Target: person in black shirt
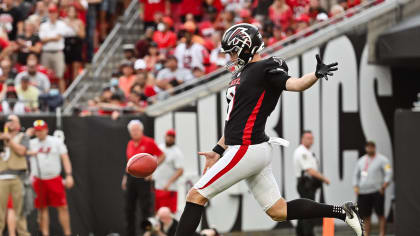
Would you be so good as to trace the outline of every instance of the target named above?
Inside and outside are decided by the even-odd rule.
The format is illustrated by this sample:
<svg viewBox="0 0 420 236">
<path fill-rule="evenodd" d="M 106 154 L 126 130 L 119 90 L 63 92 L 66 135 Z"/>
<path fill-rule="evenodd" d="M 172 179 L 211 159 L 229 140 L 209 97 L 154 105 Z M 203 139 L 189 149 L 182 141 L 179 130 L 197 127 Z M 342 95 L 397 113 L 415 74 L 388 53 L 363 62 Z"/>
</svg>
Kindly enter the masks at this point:
<svg viewBox="0 0 420 236">
<path fill-rule="evenodd" d="M 8 34 L 8 36 L 9 40 L 14 41 L 16 38 L 17 34 L 22 32 L 23 28 L 23 17 L 21 11 L 17 8 L 13 6 L 13 0 L 3 0 L 3 4 L 0 5 L 0 27 L 4 28 Z"/>
<path fill-rule="evenodd" d="M 36 36 L 35 30 L 35 26 L 33 22 L 27 20 L 24 24 L 24 30 L 23 34 L 18 35 L 16 42 L 17 42 L 18 50 L 17 57 L 17 61 L 20 65 L 24 65 L 26 64 L 28 55 L 32 53 L 36 55 L 39 58 L 41 50 L 42 50 L 42 44 L 37 34 Z"/>
<path fill-rule="evenodd" d="M 233 26 L 226 30 L 222 38 L 222 52 L 230 54 L 231 60 L 227 67 L 232 68 L 233 76 L 226 94 L 228 102 L 228 107 L 224 134 L 211 152 L 198 152 L 206 158 L 204 174 L 187 195 L 187 201 L 177 229 L 176 236 L 189 236 L 194 234 L 204 210 L 204 206 L 207 201 L 241 180 L 245 180 L 255 198 L 263 209 L 273 220 L 278 221 L 327 217 L 340 219 L 346 222 L 355 232 L 357 236 L 364 236 L 363 224 L 355 204 L 348 202 L 340 206 L 335 206 L 318 203 L 308 199 L 298 199 L 286 202 L 281 196 L 271 168 L 272 154 L 272 145 L 278 144 L 288 146 L 288 141 L 277 138 L 269 138 L 264 132 L 267 119 L 274 109 L 283 90 L 300 92 L 310 88 L 319 78 L 327 78 L 333 75 L 332 71 L 336 71 L 338 63 L 324 64 L 319 55 L 316 56 L 317 62 L 316 71 L 305 75 L 300 78 L 291 78 L 288 74 L 288 67 L 285 61 L 278 57 L 271 57 L 263 60 L 260 53 L 264 46 L 261 35 L 256 27 L 250 24 L 241 23 Z"/>
</svg>

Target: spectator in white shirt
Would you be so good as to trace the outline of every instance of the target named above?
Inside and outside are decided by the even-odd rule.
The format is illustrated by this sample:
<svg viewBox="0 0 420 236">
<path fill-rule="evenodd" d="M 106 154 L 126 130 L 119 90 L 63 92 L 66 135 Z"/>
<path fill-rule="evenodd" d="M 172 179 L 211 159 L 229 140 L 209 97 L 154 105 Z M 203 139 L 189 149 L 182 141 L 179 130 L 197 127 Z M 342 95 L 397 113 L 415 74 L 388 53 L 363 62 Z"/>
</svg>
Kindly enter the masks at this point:
<svg viewBox="0 0 420 236">
<path fill-rule="evenodd" d="M 163 90 L 166 90 L 170 88 L 174 87 L 187 81 L 192 79 L 193 77 L 190 71 L 184 68 L 178 68 L 178 62 L 176 57 L 174 56 L 170 56 L 167 60 L 165 66 L 165 68 L 160 71 L 157 75 L 157 78 L 156 83 L 159 88 Z"/>
<path fill-rule="evenodd" d="M 20 85 L 21 81 L 23 77 L 29 77 L 30 82 L 31 84 L 39 89 L 41 94 L 45 94 L 46 92 L 47 94 L 50 89 L 50 85 L 51 87 L 50 81 L 47 76 L 43 73 L 37 70 L 38 62 L 35 56 L 27 59 L 27 70 L 25 71 L 20 72 L 16 77 L 14 81 L 15 85 L 16 86 Z"/>
<path fill-rule="evenodd" d="M 186 31 L 185 36 L 186 41 L 185 43 L 181 43 L 176 47 L 175 52 L 174 54 L 178 61 L 178 67 L 181 68 L 189 69 L 190 70 L 196 66 L 203 67 L 204 55 L 204 51 L 206 50 L 201 44 L 195 43 L 192 40 L 193 35 L 190 31 Z"/>
<path fill-rule="evenodd" d="M 182 163 L 184 158 L 182 153 L 179 147 L 175 143 L 175 131 L 171 129 L 167 131 L 165 138 L 165 143 L 160 144 L 159 147 L 164 153 L 166 158 L 158 167 L 154 173 L 153 177 L 155 181 L 155 209 L 156 211 L 162 207 L 168 207 L 172 213 L 175 213 L 177 209 L 177 181 L 183 173 L 183 165 Z"/>
<path fill-rule="evenodd" d="M 63 51 L 65 47 L 64 38 L 68 30 L 68 26 L 62 21 L 58 19 L 58 9 L 55 5 L 51 5 L 48 10 L 49 12 L 49 20 L 46 22 L 41 24 L 39 31 L 39 36 L 43 44 L 42 52 L 41 57 L 41 64 L 53 70 L 56 76 L 59 80 L 59 87 L 61 92 L 63 93 L 65 89 L 65 82 L 63 77 L 65 70 L 65 59 Z"/>
</svg>

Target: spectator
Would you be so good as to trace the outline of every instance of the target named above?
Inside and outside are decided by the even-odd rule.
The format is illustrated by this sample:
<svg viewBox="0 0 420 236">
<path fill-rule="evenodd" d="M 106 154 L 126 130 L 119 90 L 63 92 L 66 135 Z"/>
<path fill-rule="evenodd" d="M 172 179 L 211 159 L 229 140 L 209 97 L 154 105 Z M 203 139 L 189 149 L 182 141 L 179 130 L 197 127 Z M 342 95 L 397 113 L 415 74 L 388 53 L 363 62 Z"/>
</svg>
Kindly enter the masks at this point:
<svg viewBox="0 0 420 236">
<path fill-rule="evenodd" d="M 134 63 L 136 61 L 135 52 L 135 48 L 133 44 L 124 44 L 123 47 L 124 55 L 124 59 L 128 61 L 130 61 Z"/>
<path fill-rule="evenodd" d="M 5 124 L 4 129 L 8 131 L 0 134 L 0 140 L 3 140 L 4 144 L 4 148 L 0 155 L 0 235 L 3 235 L 3 232 L 6 221 L 5 214 L 8 200 L 10 195 L 12 196 L 13 205 L 13 209 L 16 215 L 17 229 L 18 235 L 26 236 L 30 235 L 27 229 L 27 225 L 25 217 L 23 215 L 23 198 L 24 192 L 23 184 L 19 176 L 21 174 L 25 174 L 28 168 L 25 156 L 29 146 L 29 138 L 24 133 L 20 132 L 21 128 L 19 118 L 15 115 L 9 115 Z"/>
<path fill-rule="evenodd" d="M 1 106 L 0 111 L 4 114 L 14 114 L 21 115 L 26 113 L 26 111 L 25 106 L 23 102 L 19 101 L 17 93 L 13 83 L 11 83 L 6 86 L 4 90 L 5 92 L 5 99 L 1 102 Z"/>
<path fill-rule="evenodd" d="M 161 164 L 156 170 L 153 175 L 155 182 L 155 209 L 156 211 L 164 207 L 168 207 L 172 213 L 176 213 L 177 209 L 177 198 L 178 184 L 177 180 L 182 176 L 183 172 L 183 162 L 184 156 L 182 152 L 175 142 L 176 138 L 176 134 L 174 130 L 171 129 L 166 132 L 165 139 L 165 143 L 160 144 L 159 147 L 165 154 L 165 160 Z"/>
<path fill-rule="evenodd" d="M 305 14 L 301 14 L 298 18 L 295 19 L 296 24 L 295 27 L 295 31 L 298 32 L 302 31 L 310 26 L 310 20 L 309 16 Z M 305 36 L 307 36 L 306 34 Z"/>
<path fill-rule="evenodd" d="M 282 27 L 280 25 L 276 25 L 273 30 L 273 36 L 269 38 L 268 42 L 268 46 L 270 46 L 286 38 L 282 30 Z"/>
<path fill-rule="evenodd" d="M 8 34 L 8 39 L 13 41 L 17 38 L 17 34 L 21 34 L 23 31 L 23 13 L 18 8 L 14 6 L 14 0 L 3 0 L 2 4 L 0 6 L 0 27 L 5 29 Z"/>
<path fill-rule="evenodd" d="M 124 93 L 119 87 L 119 83 L 118 78 L 112 78 L 110 82 L 109 88 L 110 86 L 110 92 L 111 90 L 112 94 L 116 94 L 120 96 L 120 97 L 124 97 Z"/>
<path fill-rule="evenodd" d="M 36 59 L 37 58 L 29 58 L 27 62 L 26 71 L 21 72 L 16 76 L 15 83 L 16 86 L 20 84 L 23 77 L 29 77 L 30 81 L 30 83 L 39 89 L 41 94 L 44 94 L 49 92 L 51 84 L 48 78 L 45 74 L 38 71 L 37 70 L 38 63 Z"/>
<path fill-rule="evenodd" d="M 145 108 L 147 105 L 146 99 L 144 94 L 140 92 L 133 90 L 131 90 L 130 95 L 128 99 L 129 100 L 126 106 L 127 109 L 132 113 L 144 113 L 145 109 Z"/>
<path fill-rule="evenodd" d="M 8 58 L 6 58 L 2 60 L 0 64 L 1 72 L 2 72 L 0 77 L 2 78 L 0 80 L 3 81 L 11 80 L 15 79 L 16 75 L 17 75 L 16 71 L 12 66 L 12 61 Z"/>
<path fill-rule="evenodd" d="M 128 236 L 138 235 L 136 232 L 136 222 L 142 222 L 152 215 L 152 187 L 150 178 L 136 178 L 126 173 L 123 177 L 122 182 L 122 189 L 127 191 L 126 194 L 126 216 L 127 228 L 126 232 Z M 136 154 L 141 153 L 148 153 L 158 157 L 158 164 L 163 163 L 165 156 L 152 138 L 148 137 L 143 134 L 143 125 L 140 120 L 131 120 L 127 127 L 131 137 L 131 139 L 128 143 L 126 153 L 126 159 L 127 161 Z M 140 220 L 136 220 L 137 204 L 139 202 L 142 215 Z"/>
<path fill-rule="evenodd" d="M 43 48 L 41 56 L 41 64 L 53 70 L 55 74 L 59 81 L 59 87 L 62 94 L 65 90 L 65 82 L 63 77 L 65 68 L 65 59 L 63 51 L 65 47 L 64 41 L 64 37 L 67 33 L 68 29 L 67 25 L 62 21 L 58 19 L 58 10 L 55 5 L 51 5 L 48 9 L 49 13 L 49 20 L 40 26 L 39 35 L 43 44 Z"/>
<path fill-rule="evenodd" d="M 107 35 L 110 30 L 114 25 L 116 18 L 116 10 L 118 1 L 116 0 L 102 0 L 100 9 L 99 14 L 99 18 L 101 23 L 99 27 L 100 27 L 100 39 L 102 42 L 106 39 Z"/>
<path fill-rule="evenodd" d="M 185 39 L 186 39 L 185 43 L 181 43 L 177 46 L 174 54 L 178 61 L 178 66 L 179 68 L 183 68 L 191 70 L 194 66 L 199 66 L 203 67 L 203 63 L 204 59 L 203 54 L 206 49 L 201 45 L 197 43 L 193 43 L 192 39 L 193 35 L 189 30 L 185 34 Z"/>
<path fill-rule="evenodd" d="M 371 220 L 372 210 L 374 210 L 379 219 L 379 235 L 384 236 L 386 229 L 386 220 L 384 214 L 385 191 L 391 182 L 392 180 L 392 169 L 390 164 L 388 158 L 376 152 L 376 144 L 372 141 L 368 141 L 365 146 L 366 154 L 359 159 L 354 170 L 353 181 L 354 190 L 357 196 L 357 203 L 360 210 L 360 216 L 363 220 L 365 224 L 366 236 L 370 236 L 371 226 Z"/>
<path fill-rule="evenodd" d="M 285 0 L 275 0 L 269 9 L 269 17 L 271 20 L 276 25 L 280 25 L 283 29 L 287 28 L 292 20 L 293 14 L 293 12 L 289 5 L 285 4 Z"/>
<path fill-rule="evenodd" d="M 154 29 L 153 27 L 149 27 L 147 28 L 146 29 L 143 38 L 138 41 L 137 41 L 136 45 L 137 57 L 139 58 L 143 58 L 148 53 L 148 49 L 150 44 L 153 40 Z"/>
<path fill-rule="evenodd" d="M 238 12 L 239 11 L 242 9 L 247 8 L 247 0 L 237 0 L 233 1 L 227 0 L 222 0 L 222 1 L 225 5 L 225 10 L 228 11 Z"/>
<path fill-rule="evenodd" d="M 101 2 L 101 0 L 87 0 L 88 4 L 87 12 L 86 17 L 86 34 L 87 48 L 86 52 L 87 56 L 87 62 L 91 62 L 93 58 L 95 47 L 95 38 L 96 26 L 97 10 L 100 6 Z"/>
<path fill-rule="evenodd" d="M 41 94 L 39 97 L 40 106 L 39 107 L 41 111 L 48 112 L 55 112 L 56 108 L 62 105 L 63 103 L 63 98 L 55 84 L 53 84 L 53 85 L 49 91 L 48 92 L 48 93 Z"/>
<path fill-rule="evenodd" d="M 202 66 L 195 66 L 192 71 L 193 77 L 195 79 L 197 79 L 205 75 L 205 68 Z"/>
<path fill-rule="evenodd" d="M 30 84 L 30 80 L 29 76 L 25 76 L 21 78 L 21 83 L 17 85 L 16 84 L 16 89 L 17 95 L 20 101 L 21 101 L 26 105 L 24 106 L 30 109 L 30 111 L 38 111 L 38 98 L 40 93 L 38 89 L 34 86 Z"/>
<path fill-rule="evenodd" d="M 42 48 L 42 44 L 40 39 L 36 33 L 35 32 L 35 26 L 33 21 L 27 20 L 26 20 L 24 24 L 24 29 L 23 34 L 18 35 L 17 40 L 16 42 L 18 47 L 17 50 L 18 50 L 17 57 L 17 62 L 21 65 L 25 65 L 29 54 L 33 53 L 39 57 Z"/>
<path fill-rule="evenodd" d="M 67 16 L 64 21 L 68 27 L 68 32 L 65 38 L 65 48 L 64 50 L 65 54 L 65 58 L 66 64 L 70 66 L 71 80 L 74 80 L 77 76 L 82 67 L 82 63 L 83 61 L 82 57 L 83 51 L 83 41 L 85 37 L 85 26 L 83 22 L 77 16 L 76 8 L 73 4 L 67 7 Z"/>
<path fill-rule="evenodd" d="M 31 16 L 37 16 L 35 17 L 39 18 L 39 23 L 44 23 L 48 21 L 48 7 L 44 1 L 37 1 L 36 4 L 35 11 L 33 15 Z"/>
<path fill-rule="evenodd" d="M 190 71 L 184 68 L 178 68 L 178 64 L 177 59 L 175 56 L 170 56 L 167 60 L 165 66 L 165 68 L 160 71 L 159 72 L 156 79 L 156 84 L 160 89 L 165 90 L 169 89 L 170 88 L 175 87 L 184 82 L 193 79 L 192 75 Z"/>
<path fill-rule="evenodd" d="M 211 63 L 216 65 L 218 67 L 216 68 L 224 67 L 230 61 L 230 57 L 228 53 L 222 53 L 220 49 L 222 48 L 219 46 L 211 51 L 210 57 L 210 61 Z"/>
<path fill-rule="evenodd" d="M 327 13 L 327 11 L 323 8 L 320 5 L 319 0 L 310 0 L 309 17 L 310 17 L 312 22 L 314 22 L 317 18 L 318 15 L 322 13 Z"/>
<path fill-rule="evenodd" d="M 345 10 L 341 5 L 335 4 L 337 5 L 333 5 L 330 10 L 330 17 L 333 17 L 340 14 L 344 12 Z"/>
<path fill-rule="evenodd" d="M 125 96 L 128 97 L 130 93 L 130 89 L 131 87 L 134 83 L 136 79 L 136 75 L 134 73 L 132 62 L 128 61 L 124 61 L 121 65 L 120 67 L 122 71 L 123 75 L 119 78 L 119 88 L 123 91 Z"/>
<path fill-rule="evenodd" d="M 158 13 L 162 13 L 166 15 L 170 15 L 170 1 L 168 0 L 156 0 L 152 1 L 146 0 L 140 0 L 140 7 L 142 10 L 140 15 L 140 19 L 142 19 L 144 23 L 145 28 L 149 27 L 151 26 L 155 28 L 156 27 L 155 18 L 155 14 Z"/>
<path fill-rule="evenodd" d="M 33 177 L 33 188 L 36 193 L 35 206 L 38 210 L 39 222 L 40 228 L 42 235 L 49 235 L 49 216 L 48 207 L 53 207 L 57 209 L 58 213 L 58 217 L 65 236 L 71 236 L 70 219 L 67 203 L 65 188 L 69 189 L 73 187 L 74 182 L 72 175 L 72 168 L 66 145 L 56 137 L 48 135 L 48 126 L 46 122 L 42 120 L 37 120 L 34 122 L 35 138 L 30 141 L 30 148 L 28 153 L 31 157 L 30 159 L 31 165 L 38 168 L 32 168 L 31 173 Z M 60 174 L 63 165 L 65 176 L 64 182 Z"/>
<path fill-rule="evenodd" d="M 164 59 L 164 55 L 160 53 L 159 52 L 158 46 L 155 42 L 151 42 L 149 45 L 149 49 L 148 54 L 144 57 L 144 61 L 146 64 L 146 70 L 150 72 L 154 73 L 160 69 L 162 65 L 161 65 L 160 61 Z"/>
<path fill-rule="evenodd" d="M 166 207 L 161 207 L 157 212 L 156 217 L 159 221 L 159 226 L 161 227 L 157 227 L 155 234 L 159 235 L 157 236 L 163 236 L 161 235 L 168 236 L 174 236 L 178 225 L 178 221 L 175 219 L 171 213 L 170 209 Z M 153 235 L 152 232 L 147 232 L 142 236 L 149 236 Z"/>
<path fill-rule="evenodd" d="M 162 22 L 157 25 L 157 31 L 154 32 L 153 37 L 154 42 L 156 42 L 158 47 L 161 51 L 163 53 L 176 46 L 177 38 L 175 33 L 171 31 L 170 30 L 171 27 L 173 23 L 170 17 L 164 17 Z"/>
</svg>

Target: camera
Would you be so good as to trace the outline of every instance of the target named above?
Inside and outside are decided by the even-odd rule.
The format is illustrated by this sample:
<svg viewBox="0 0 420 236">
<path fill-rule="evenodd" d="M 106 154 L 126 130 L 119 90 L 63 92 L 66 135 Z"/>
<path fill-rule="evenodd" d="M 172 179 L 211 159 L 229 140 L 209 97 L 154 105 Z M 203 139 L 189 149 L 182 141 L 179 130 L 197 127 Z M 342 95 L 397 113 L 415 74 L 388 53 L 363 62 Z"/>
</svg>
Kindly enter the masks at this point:
<svg viewBox="0 0 420 236">
<path fill-rule="evenodd" d="M 151 232 L 153 233 L 157 227 L 160 227 L 160 223 L 159 222 L 156 218 L 152 217 L 147 218 L 149 219 L 144 220 L 141 224 L 141 229 L 145 232 Z"/>
</svg>

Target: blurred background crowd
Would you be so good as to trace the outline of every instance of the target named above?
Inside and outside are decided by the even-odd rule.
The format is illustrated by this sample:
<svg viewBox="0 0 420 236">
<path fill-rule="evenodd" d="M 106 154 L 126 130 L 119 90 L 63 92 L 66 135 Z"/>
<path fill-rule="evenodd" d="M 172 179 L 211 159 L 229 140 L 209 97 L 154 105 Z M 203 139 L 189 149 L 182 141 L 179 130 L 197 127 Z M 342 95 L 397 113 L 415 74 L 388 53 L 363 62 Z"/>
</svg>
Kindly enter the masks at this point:
<svg viewBox="0 0 420 236">
<path fill-rule="evenodd" d="M 140 16 L 144 23 L 145 34 L 134 44 L 127 44 L 123 45 L 125 60 L 121 62 L 119 70 L 114 72 L 108 84 L 104 85 L 103 89 L 100 95 L 88 103 L 88 108 L 80 113 L 82 116 L 91 115 L 111 115 L 115 120 L 121 113 L 142 113 L 148 105 L 158 99 L 162 99 L 181 90 L 173 90 L 178 85 L 184 84 L 183 88 L 188 90 L 188 85 L 204 75 L 211 73 L 226 65 L 230 58 L 220 52 L 220 43 L 224 31 L 231 26 L 238 23 L 249 23 L 258 27 L 263 33 L 263 38 L 266 46 L 270 46 L 319 22 L 325 21 L 334 16 L 362 3 L 362 0 L 341 0 L 335 1 L 305 0 L 158 0 L 154 1 L 146 0 L 140 0 L 142 9 Z"/>
<path fill-rule="evenodd" d="M 265 45 L 270 46 L 318 22 L 324 21 L 357 5 L 361 4 L 364 0 L 178 0 L 139 0 L 141 9 L 139 17 L 144 23 L 144 33 L 135 44 L 123 44 L 124 58 L 120 66 L 110 77 L 109 83 L 103 86 L 100 96 L 88 102 L 88 108 L 81 112 L 81 116 L 92 115 L 111 115 L 115 118 L 122 113 L 142 113 L 153 99 L 148 99 L 159 93 L 163 98 L 168 94 L 173 94 L 176 86 L 193 81 L 226 65 L 229 58 L 220 52 L 220 42 L 223 31 L 234 24 L 244 22 L 256 25 L 263 33 Z M 51 112 L 63 104 L 63 92 L 91 61 L 94 55 L 124 10 L 129 4 L 131 0 L 1 0 L 0 16 L 0 91 L 1 101 L 0 112 L 7 113 L 22 114 L 30 112 Z"/>
</svg>

